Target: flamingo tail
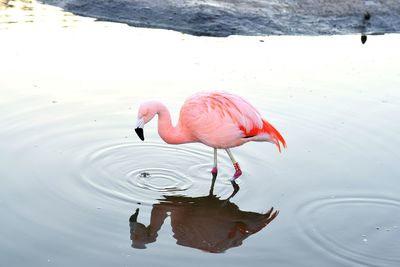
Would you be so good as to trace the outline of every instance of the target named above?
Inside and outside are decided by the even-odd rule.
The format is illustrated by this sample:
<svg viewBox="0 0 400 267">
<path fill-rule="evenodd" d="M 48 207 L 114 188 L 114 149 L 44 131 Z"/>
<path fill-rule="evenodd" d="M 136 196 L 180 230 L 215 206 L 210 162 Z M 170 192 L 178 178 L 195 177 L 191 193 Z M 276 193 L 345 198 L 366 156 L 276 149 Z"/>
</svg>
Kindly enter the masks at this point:
<svg viewBox="0 0 400 267">
<path fill-rule="evenodd" d="M 267 134 L 270 135 L 273 142 L 274 143 L 275 143 L 279 151 L 280 153 L 281 151 L 281 143 L 284 148 L 286 148 L 287 147 L 284 139 L 280 133 L 268 122 L 265 120 L 263 120 L 263 126 L 262 131 Z"/>
</svg>

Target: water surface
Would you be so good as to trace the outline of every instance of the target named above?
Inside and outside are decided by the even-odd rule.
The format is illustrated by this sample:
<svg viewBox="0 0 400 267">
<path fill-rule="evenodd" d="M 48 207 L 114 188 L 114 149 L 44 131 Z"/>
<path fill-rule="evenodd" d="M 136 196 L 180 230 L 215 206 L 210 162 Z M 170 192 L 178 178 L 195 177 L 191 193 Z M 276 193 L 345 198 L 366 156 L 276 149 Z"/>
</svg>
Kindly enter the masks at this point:
<svg viewBox="0 0 400 267">
<path fill-rule="evenodd" d="M 5 266 L 139 266 L 186 266 L 188 261 L 195 266 L 245 266 L 249 265 L 294 266 L 399 266 L 400 232 L 399 163 L 400 128 L 397 122 L 400 112 L 399 35 L 374 36 L 363 46 L 358 36 L 324 37 L 258 37 L 200 38 L 169 31 L 141 29 L 74 16 L 54 7 L 21 1 L 0 10 L 1 59 L 0 70 L 0 214 L 0 259 Z M 190 144 L 175 146 L 164 144 L 157 135 L 155 120 L 146 125 L 146 142 L 141 142 L 134 133 L 137 105 L 145 99 L 161 99 L 169 107 L 175 122 L 184 99 L 196 91 L 214 89 L 228 90 L 247 98 L 283 134 L 289 147 L 280 154 L 272 144 L 249 144 L 232 150 L 244 170 L 238 182 L 240 189 L 232 198 L 234 190 L 228 179 L 234 173 L 228 157 L 221 150 L 219 174 L 212 189 L 212 149 L 200 144 Z M 156 234 L 147 231 L 149 224 L 156 230 Z"/>
<path fill-rule="evenodd" d="M 87 0 L 44 0 L 44 2 L 56 5 L 74 13 L 109 21 L 123 22 L 133 26 L 169 29 L 191 34 L 204 36 L 253 35 L 320 35 L 343 34 L 366 32 L 378 34 L 400 32 L 400 2 L 396 0 L 338 0 L 334 1 L 326 0 L 309 0 L 305 1 L 281 0 L 172 0 L 165 1 L 143 0 L 123 0 L 109 1 Z M 367 13 L 369 20 L 363 19 Z"/>
</svg>

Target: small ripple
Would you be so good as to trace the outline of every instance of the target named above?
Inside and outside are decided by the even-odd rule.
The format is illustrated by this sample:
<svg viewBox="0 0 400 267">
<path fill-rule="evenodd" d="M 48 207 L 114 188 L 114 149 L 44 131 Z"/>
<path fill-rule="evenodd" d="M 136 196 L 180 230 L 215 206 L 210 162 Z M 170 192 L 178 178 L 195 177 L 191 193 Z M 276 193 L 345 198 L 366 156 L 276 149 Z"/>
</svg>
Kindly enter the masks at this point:
<svg viewBox="0 0 400 267">
<path fill-rule="evenodd" d="M 160 168 L 150 168 L 148 169 L 140 169 L 134 170 L 127 174 L 128 178 L 128 182 L 134 186 L 138 186 L 145 189 L 158 192 L 172 192 L 185 191 L 191 187 L 193 183 L 193 181 L 182 173 L 178 171 L 170 169 Z"/>
<path fill-rule="evenodd" d="M 399 266 L 400 262 L 400 256 L 398 252 L 400 248 L 400 244 L 398 241 L 400 233 L 398 227 L 400 220 L 400 200 L 377 197 L 330 197 L 332 198 L 318 199 L 310 201 L 300 209 L 298 214 L 300 222 L 299 227 L 306 237 L 315 245 L 323 249 L 328 253 L 342 259 L 365 266 Z"/>
</svg>

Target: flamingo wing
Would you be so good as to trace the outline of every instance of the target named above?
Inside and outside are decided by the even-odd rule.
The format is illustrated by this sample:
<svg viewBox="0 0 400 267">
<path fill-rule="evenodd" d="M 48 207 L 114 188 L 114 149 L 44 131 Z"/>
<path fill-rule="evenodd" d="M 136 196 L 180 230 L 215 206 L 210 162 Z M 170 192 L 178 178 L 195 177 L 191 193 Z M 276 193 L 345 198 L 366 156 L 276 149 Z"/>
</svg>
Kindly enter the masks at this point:
<svg viewBox="0 0 400 267">
<path fill-rule="evenodd" d="M 180 117 L 180 122 L 183 127 L 192 134 L 193 138 L 212 147 L 221 148 L 227 148 L 237 146 L 249 141 L 268 141 L 277 144 L 280 151 L 280 146 L 279 142 L 286 146 L 284 139 L 274 127 L 261 117 L 260 113 L 249 103 L 239 96 L 224 92 L 213 92 L 211 93 L 198 93 L 186 100 L 181 110 Z"/>
</svg>

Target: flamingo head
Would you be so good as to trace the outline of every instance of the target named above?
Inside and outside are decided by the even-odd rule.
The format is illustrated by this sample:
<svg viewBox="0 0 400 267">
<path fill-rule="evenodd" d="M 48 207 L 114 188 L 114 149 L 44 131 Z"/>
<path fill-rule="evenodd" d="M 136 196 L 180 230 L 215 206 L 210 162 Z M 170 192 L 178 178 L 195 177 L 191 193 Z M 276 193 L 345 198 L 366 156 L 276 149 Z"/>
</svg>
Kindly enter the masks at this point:
<svg viewBox="0 0 400 267">
<path fill-rule="evenodd" d="M 135 130 L 136 133 L 143 142 L 144 140 L 144 133 L 143 129 L 145 124 L 149 122 L 157 113 L 156 103 L 153 101 L 147 101 L 149 102 L 145 102 L 140 105 L 138 113 L 138 117 Z"/>
</svg>

